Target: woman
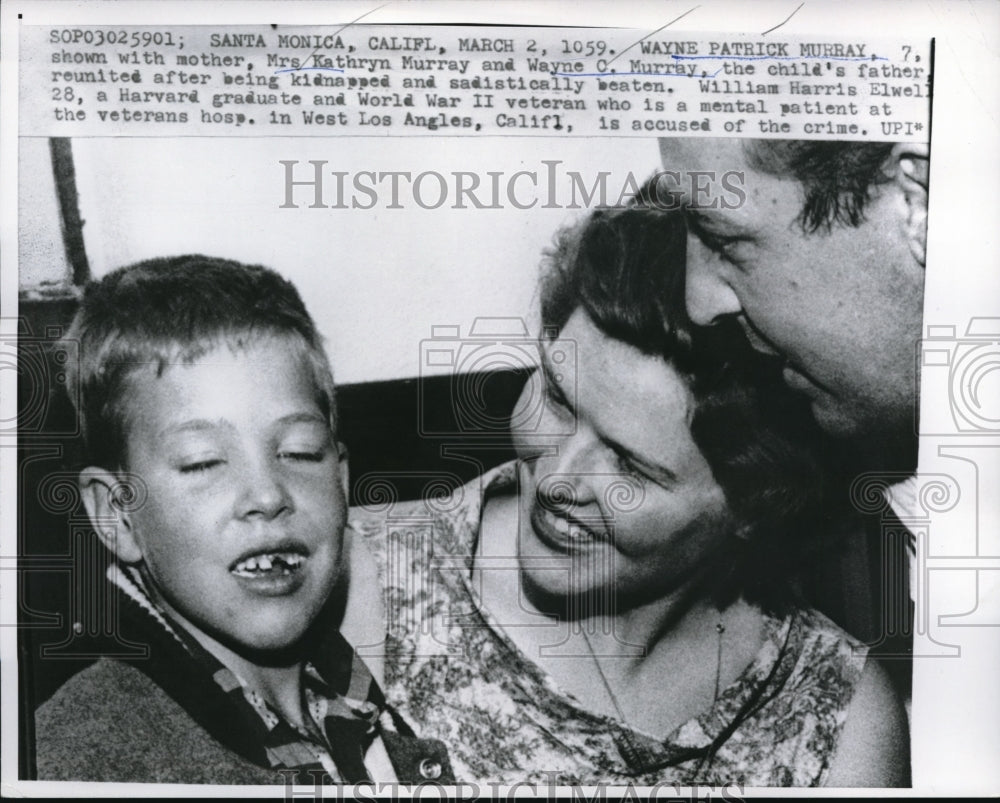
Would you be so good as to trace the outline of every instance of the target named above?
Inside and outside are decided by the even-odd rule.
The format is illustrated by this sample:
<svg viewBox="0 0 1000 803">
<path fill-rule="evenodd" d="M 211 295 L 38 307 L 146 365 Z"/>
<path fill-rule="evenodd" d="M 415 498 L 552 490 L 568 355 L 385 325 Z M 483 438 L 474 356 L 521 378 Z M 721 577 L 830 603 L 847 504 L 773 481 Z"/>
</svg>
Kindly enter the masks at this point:
<svg viewBox="0 0 1000 803">
<path fill-rule="evenodd" d="M 823 616 L 796 603 L 794 570 L 816 536 L 824 485 L 809 414 L 786 392 L 777 367 L 751 350 L 738 328 L 690 329 L 683 313 L 684 226 L 680 216 L 634 207 L 596 212 L 580 226 L 563 232 L 543 274 L 541 368 L 530 378 L 511 418 L 518 460 L 488 472 L 450 497 L 394 508 L 390 517 L 358 511 L 351 524 L 373 547 L 381 571 L 389 617 L 386 645 L 386 695 L 423 733 L 446 741 L 459 780 L 571 784 L 741 784 L 754 786 L 897 785 L 908 779 L 904 718 L 879 667 L 866 659 L 866 650 Z"/>
</svg>

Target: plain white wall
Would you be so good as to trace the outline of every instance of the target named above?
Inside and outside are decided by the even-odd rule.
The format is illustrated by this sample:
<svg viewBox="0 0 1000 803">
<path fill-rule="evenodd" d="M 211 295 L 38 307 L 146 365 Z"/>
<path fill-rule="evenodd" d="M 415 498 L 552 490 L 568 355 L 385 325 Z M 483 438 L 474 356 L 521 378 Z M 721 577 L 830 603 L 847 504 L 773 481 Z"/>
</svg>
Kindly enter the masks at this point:
<svg viewBox="0 0 1000 803">
<path fill-rule="evenodd" d="M 346 383 L 414 376 L 451 370 L 442 365 L 427 371 L 421 366 L 420 345 L 437 325 L 460 325 L 463 336 L 477 316 L 532 316 L 539 257 L 560 225 L 579 219 L 585 210 L 536 208 L 464 209 L 440 208 L 422 209 L 408 193 L 399 193 L 405 209 L 310 209 L 312 189 L 296 189 L 297 209 L 279 209 L 285 198 L 284 169 L 278 160 L 299 160 L 297 177 L 311 177 L 310 159 L 328 160 L 327 170 L 436 172 L 471 171 L 501 171 L 506 177 L 522 169 L 545 174 L 544 160 L 559 160 L 559 202 L 570 204 L 568 171 L 579 171 L 589 188 L 600 171 L 610 171 L 608 201 L 614 203 L 629 171 L 640 181 L 659 167 L 655 140 L 540 138 L 348 138 L 147 139 L 143 138 L 75 139 L 73 147 L 86 245 L 94 276 L 144 258 L 196 252 L 269 265 L 295 282 L 328 342 L 337 380 Z M 525 203 L 533 196 L 522 179 L 517 196 Z M 433 181 L 425 186 L 425 202 L 434 202 Z M 325 199 L 333 204 L 332 178 Z M 537 207 L 545 203 L 544 189 Z"/>
<path fill-rule="evenodd" d="M 19 217 L 17 230 L 18 246 L 19 286 L 24 289 L 71 281 L 71 273 L 62 237 L 60 215 L 48 139 L 40 137 L 23 137 L 18 141 L 20 178 L 18 188 Z"/>
</svg>

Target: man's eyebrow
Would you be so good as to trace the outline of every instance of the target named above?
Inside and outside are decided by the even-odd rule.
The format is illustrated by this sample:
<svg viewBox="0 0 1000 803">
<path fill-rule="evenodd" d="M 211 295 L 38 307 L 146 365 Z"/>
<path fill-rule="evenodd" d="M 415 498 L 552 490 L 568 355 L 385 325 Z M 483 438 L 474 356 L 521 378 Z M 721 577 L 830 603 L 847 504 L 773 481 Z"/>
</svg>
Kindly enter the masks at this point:
<svg viewBox="0 0 1000 803">
<path fill-rule="evenodd" d="M 689 226 L 697 231 L 708 228 L 714 231 L 723 230 L 734 233 L 743 233 L 747 231 L 737 222 L 733 221 L 730 217 L 722 215 L 713 215 L 711 210 L 704 210 L 685 208 L 685 219 Z"/>
</svg>

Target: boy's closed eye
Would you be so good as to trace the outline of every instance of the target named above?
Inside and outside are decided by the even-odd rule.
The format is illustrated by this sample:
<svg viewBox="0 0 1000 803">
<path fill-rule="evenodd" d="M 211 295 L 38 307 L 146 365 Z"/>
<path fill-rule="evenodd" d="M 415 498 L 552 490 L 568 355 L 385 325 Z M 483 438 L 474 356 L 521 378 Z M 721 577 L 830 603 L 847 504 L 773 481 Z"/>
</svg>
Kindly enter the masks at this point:
<svg viewBox="0 0 1000 803">
<path fill-rule="evenodd" d="M 334 454 L 335 443 L 329 430 L 325 425 L 310 419 L 305 421 L 296 421 L 283 433 L 275 450 L 279 459 L 293 462 L 312 463 L 321 463 Z"/>
<path fill-rule="evenodd" d="M 295 463 L 322 463 L 333 451 L 327 443 L 319 445 L 298 445 L 283 447 L 276 451 L 275 455 L 278 459 Z M 228 461 L 223 457 L 213 457 L 205 459 L 183 459 L 178 461 L 177 468 L 180 473 L 192 475 L 205 473 L 225 465 Z"/>
<path fill-rule="evenodd" d="M 286 460 L 304 462 L 312 462 L 316 463 L 323 462 L 332 450 L 327 446 L 313 447 L 295 446 L 297 447 L 283 448 L 278 453 L 279 457 Z"/>
<path fill-rule="evenodd" d="M 219 458 L 212 458 L 206 460 L 182 461 L 177 469 L 183 474 L 192 474 L 203 473 L 220 466 L 225 462 Z"/>
</svg>

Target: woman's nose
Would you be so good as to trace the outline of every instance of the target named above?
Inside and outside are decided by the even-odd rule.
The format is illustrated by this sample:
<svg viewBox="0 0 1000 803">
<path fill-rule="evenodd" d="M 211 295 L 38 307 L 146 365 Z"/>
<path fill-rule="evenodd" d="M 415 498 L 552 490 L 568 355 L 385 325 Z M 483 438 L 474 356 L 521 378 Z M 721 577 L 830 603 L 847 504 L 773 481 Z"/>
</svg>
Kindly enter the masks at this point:
<svg viewBox="0 0 1000 803">
<path fill-rule="evenodd" d="M 601 467 L 595 463 L 593 450 L 582 433 L 577 435 L 559 440 L 552 448 L 550 455 L 539 459 L 536 469 L 539 492 L 566 509 L 571 509 L 575 506 L 589 504 L 596 498 L 595 483 L 600 477 Z"/>
</svg>

